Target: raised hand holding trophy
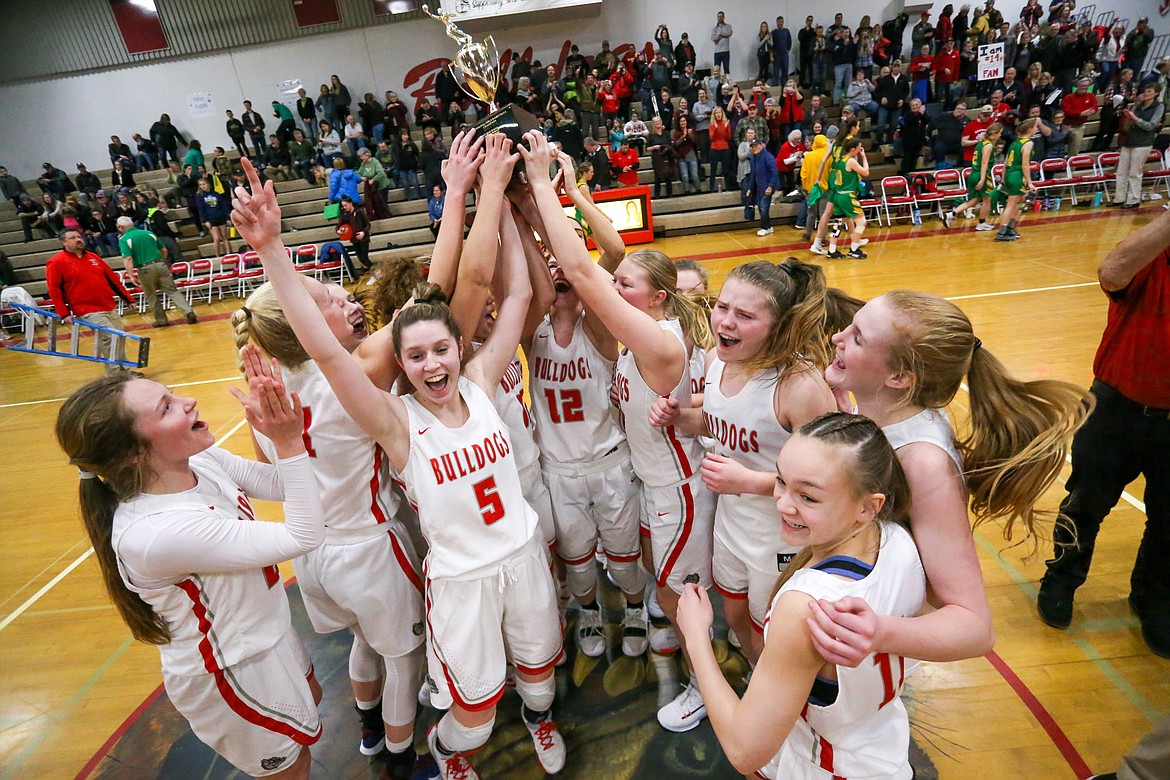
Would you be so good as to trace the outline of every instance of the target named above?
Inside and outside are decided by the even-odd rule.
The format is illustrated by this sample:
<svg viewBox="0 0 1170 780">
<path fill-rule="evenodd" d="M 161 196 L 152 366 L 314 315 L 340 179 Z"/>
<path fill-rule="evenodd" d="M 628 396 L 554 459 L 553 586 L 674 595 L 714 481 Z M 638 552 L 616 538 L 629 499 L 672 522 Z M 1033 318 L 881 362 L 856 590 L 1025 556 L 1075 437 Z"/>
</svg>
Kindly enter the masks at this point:
<svg viewBox="0 0 1170 780">
<path fill-rule="evenodd" d="M 539 128 L 540 124 L 536 117 L 529 112 L 514 105 L 498 107 L 495 100 L 501 76 L 499 68 L 499 56 L 493 37 L 488 35 L 482 42 L 475 42 L 471 36 L 459 29 L 451 19 L 449 14 L 442 11 L 433 14 L 425 4 L 420 7 L 429 16 L 445 25 L 447 35 L 460 46 L 453 61 L 448 66 L 451 74 L 464 91 L 473 98 L 488 104 L 490 112 L 485 118 L 474 124 L 477 134 L 504 133 L 516 146 L 521 143 L 525 132 Z M 519 161 L 516 167 L 517 172 L 521 172 L 523 163 Z"/>
</svg>

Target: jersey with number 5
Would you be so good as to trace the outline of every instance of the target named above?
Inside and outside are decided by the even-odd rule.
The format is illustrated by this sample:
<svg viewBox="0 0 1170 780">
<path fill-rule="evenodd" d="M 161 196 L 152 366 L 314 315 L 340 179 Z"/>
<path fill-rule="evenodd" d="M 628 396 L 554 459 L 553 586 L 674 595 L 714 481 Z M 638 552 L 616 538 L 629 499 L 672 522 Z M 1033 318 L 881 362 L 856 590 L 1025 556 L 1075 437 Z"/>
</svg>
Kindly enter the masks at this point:
<svg viewBox="0 0 1170 780">
<path fill-rule="evenodd" d="M 470 380 L 461 377 L 458 389 L 470 415 L 460 428 L 448 428 L 412 396 L 403 396 L 411 426 L 408 460 L 400 476 L 406 485 L 408 498 L 418 507 L 420 526 L 430 548 L 425 564 L 429 578 L 464 577 L 509 558 L 526 545 L 536 532 L 538 517 L 524 499 L 509 432 L 488 395 Z"/>
<path fill-rule="evenodd" d="M 838 698 L 826 707 L 807 702 L 777 757 L 761 774 L 771 778 L 872 777 L 909 780 L 913 774 L 908 758 L 910 721 L 900 696 L 906 670 L 906 659 L 896 655 L 879 653 L 866 657 L 856 669 L 837 667 Z M 915 543 L 907 530 L 892 522 L 883 524 L 878 558 L 871 572 L 858 580 L 810 567 L 799 570 L 782 586 L 776 598 L 791 590 L 833 602 L 850 595 L 864 599 L 877 614 L 904 617 L 916 615 L 925 599 L 925 576 Z M 768 633 L 770 620 L 765 624 L 765 644 Z"/>
<path fill-rule="evenodd" d="M 592 463 L 609 452 L 625 438 L 617 418 L 617 410 L 609 399 L 615 362 L 605 359 L 595 348 L 584 330 L 583 312 L 575 324 L 569 345 L 562 347 L 557 344 L 550 319 L 547 315 L 535 331 L 529 352 L 530 386 L 532 409 L 537 425 L 537 438 L 543 458 L 557 463 L 572 464 Z"/>
</svg>

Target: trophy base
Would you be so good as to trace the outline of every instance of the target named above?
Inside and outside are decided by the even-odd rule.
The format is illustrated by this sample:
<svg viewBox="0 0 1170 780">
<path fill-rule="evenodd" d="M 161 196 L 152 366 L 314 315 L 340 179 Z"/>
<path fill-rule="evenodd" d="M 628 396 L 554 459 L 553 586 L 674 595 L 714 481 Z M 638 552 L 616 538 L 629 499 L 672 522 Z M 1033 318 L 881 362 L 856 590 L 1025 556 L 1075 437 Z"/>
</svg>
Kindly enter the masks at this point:
<svg viewBox="0 0 1170 780">
<path fill-rule="evenodd" d="M 540 130 L 540 121 L 531 113 L 515 105 L 507 105 L 493 111 L 473 125 L 478 135 L 501 133 L 507 136 L 516 146 L 523 145 L 523 137 L 529 130 Z M 513 181 L 520 181 L 524 170 L 524 162 L 521 158 L 516 164 L 513 175 Z"/>
</svg>

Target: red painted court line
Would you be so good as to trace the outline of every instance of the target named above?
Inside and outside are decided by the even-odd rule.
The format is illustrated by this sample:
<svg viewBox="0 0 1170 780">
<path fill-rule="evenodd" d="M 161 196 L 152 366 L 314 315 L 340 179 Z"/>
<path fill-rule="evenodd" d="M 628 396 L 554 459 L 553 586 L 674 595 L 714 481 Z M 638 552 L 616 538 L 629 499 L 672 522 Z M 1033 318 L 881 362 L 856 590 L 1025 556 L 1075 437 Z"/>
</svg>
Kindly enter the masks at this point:
<svg viewBox="0 0 1170 780">
<path fill-rule="evenodd" d="M 1093 774 L 1084 760 L 1052 716 L 1027 686 L 1001 657 L 993 651 L 984 656 L 1010 686 L 1040 724 L 1079 780 L 1084 780 Z"/>
<path fill-rule="evenodd" d="M 118 741 L 125 735 L 138 719 L 165 691 L 161 683 L 126 719 L 118 729 L 113 733 L 75 777 L 75 780 L 83 780 L 89 777 Z"/>
<path fill-rule="evenodd" d="M 763 245 L 759 247 L 700 254 L 678 253 L 696 261 L 726 259 L 744 256 L 773 254 L 787 252 L 808 251 L 809 243 L 803 242 L 797 243 L 774 245 Z M 873 245 L 895 241 L 903 241 L 928 236 L 969 233 L 975 232 L 973 227 L 940 228 L 901 233 L 869 236 Z M 1027 219 L 1022 225 L 1059 224 L 1083 221 L 1110 216 L 1109 214 L 1098 211 L 1055 217 L 1040 217 Z M 1026 232 L 1022 238 L 1027 238 Z"/>
</svg>

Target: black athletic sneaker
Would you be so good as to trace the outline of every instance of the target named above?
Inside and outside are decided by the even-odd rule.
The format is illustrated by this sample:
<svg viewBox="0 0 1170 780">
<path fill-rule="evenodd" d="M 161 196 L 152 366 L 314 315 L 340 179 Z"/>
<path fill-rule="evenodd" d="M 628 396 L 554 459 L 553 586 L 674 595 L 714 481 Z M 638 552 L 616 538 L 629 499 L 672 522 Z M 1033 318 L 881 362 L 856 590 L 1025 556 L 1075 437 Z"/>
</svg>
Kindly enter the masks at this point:
<svg viewBox="0 0 1170 780">
<path fill-rule="evenodd" d="M 1065 586 L 1056 584 L 1046 580 L 1042 580 L 1037 597 L 1037 606 L 1039 615 L 1043 622 L 1049 626 L 1063 631 L 1071 625 L 1075 591 Z"/>
<path fill-rule="evenodd" d="M 1011 242 L 1015 240 L 1017 236 L 1002 232 L 996 234 L 996 236 L 994 240 L 998 242 Z"/>
<path fill-rule="evenodd" d="M 867 259 L 868 255 L 859 249 L 852 250 L 846 255 L 850 258 L 855 259 Z"/>
<path fill-rule="evenodd" d="M 948 229 L 950 228 L 953 217 L 952 213 L 947 210 L 943 210 L 940 215 L 941 220 L 944 224 L 944 228 Z"/>
<path fill-rule="evenodd" d="M 839 251 L 835 250 L 833 252 L 829 252 L 826 256 L 830 259 L 842 259 L 847 256 Z"/>
</svg>

